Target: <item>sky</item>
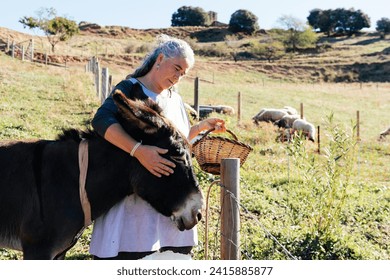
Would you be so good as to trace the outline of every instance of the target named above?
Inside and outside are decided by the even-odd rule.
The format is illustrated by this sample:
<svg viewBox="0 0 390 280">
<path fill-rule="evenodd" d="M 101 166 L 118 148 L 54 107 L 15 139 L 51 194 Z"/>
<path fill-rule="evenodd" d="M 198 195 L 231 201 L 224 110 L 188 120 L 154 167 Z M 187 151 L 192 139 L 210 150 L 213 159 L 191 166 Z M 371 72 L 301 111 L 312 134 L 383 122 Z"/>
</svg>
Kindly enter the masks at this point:
<svg viewBox="0 0 390 280">
<path fill-rule="evenodd" d="M 7 0 L 2 2 L 0 13 L 0 27 L 4 27 L 14 30 L 34 34 L 34 32 L 23 28 L 22 24 L 18 22 L 21 17 L 28 16 L 37 17 L 37 11 L 43 8 L 55 8 L 58 16 L 64 16 L 77 22 L 85 21 L 105 26 L 110 25 L 122 26 L 139 29 L 158 28 L 165 28 L 170 27 L 172 14 L 183 6 L 199 7 L 207 11 L 213 11 L 217 13 L 217 17 L 220 22 L 228 23 L 232 14 L 239 9 L 248 10 L 257 16 L 260 28 L 265 29 L 280 27 L 277 20 L 284 15 L 292 16 L 306 22 L 310 11 L 316 8 L 323 9 L 350 8 L 359 9 L 371 18 L 371 28 L 364 30 L 375 30 L 376 22 L 383 17 L 390 18 L 390 9 L 387 0 L 270 0 L 266 1 L 258 0 L 144 0 L 133 1 L 129 0 L 110 0 L 104 1 L 92 0 Z"/>
</svg>

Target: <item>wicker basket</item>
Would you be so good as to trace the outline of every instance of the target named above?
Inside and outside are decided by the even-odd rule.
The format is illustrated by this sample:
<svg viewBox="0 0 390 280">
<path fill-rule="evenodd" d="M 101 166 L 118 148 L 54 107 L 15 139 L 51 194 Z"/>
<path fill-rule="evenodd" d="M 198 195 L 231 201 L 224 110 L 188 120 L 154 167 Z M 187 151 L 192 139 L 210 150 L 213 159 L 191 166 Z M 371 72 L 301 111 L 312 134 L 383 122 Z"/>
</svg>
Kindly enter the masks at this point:
<svg viewBox="0 0 390 280">
<path fill-rule="evenodd" d="M 219 136 L 209 136 L 208 134 L 215 129 L 211 129 L 206 132 L 202 137 L 194 142 L 192 146 L 192 150 L 199 165 L 202 170 L 209 173 L 216 175 L 220 175 L 221 160 L 225 158 L 240 158 L 240 167 L 244 164 L 248 155 L 253 149 L 249 145 L 239 142 L 236 136 L 232 131 L 228 130 L 226 131 L 235 139 L 226 138 Z"/>
</svg>

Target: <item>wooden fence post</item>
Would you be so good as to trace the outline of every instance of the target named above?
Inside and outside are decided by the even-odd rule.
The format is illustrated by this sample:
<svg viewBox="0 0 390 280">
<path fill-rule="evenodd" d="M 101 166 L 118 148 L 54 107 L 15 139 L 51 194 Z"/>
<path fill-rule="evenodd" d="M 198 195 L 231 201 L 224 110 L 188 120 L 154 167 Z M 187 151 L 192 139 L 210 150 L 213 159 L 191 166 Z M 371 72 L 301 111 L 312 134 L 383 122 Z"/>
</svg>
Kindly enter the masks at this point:
<svg viewBox="0 0 390 280">
<path fill-rule="evenodd" d="M 96 67 L 98 63 L 98 58 L 94 56 L 93 56 L 90 61 L 90 72 L 93 72 L 91 73 L 96 74 L 96 68 L 98 67 Z"/>
<path fill-rule="evenodd" d="M 238 99 L 237 118 L 238 124 L 240 124 L 241 118 L 241 92 L 238 92 Z"/>
<path fill-rule="evenodd" d="M 358 109 L 357 114 L 357 125 L 356 123 L 357 127 L 357 141 L 360 141 L 360 113 Z"/>
<path fill-rule="evenodd" d="M 101 97 L 100 94 L 100 69 L 99 62 L 96 62 L 94 71 L 95 79 L 96 93 L 99 98 Z"/>
<path fill-rule="evenodd" d="M 26 60 L 25 59 L 25 48 L 23 44 L 22 46 L 22 61 Z"/>
<path fill-rule="evenodd" d="M 34 62 L 34 41 L 35 40 L 31 39 L 31 62 Z"/>
<path fill-rule="evenodd" d="M 101 91 L 101 103 L 103 103 L 105 99 L 106 99 L 109 94 L 109 72 L 108 68 L 102 68 L 102 79 L 101 84 L 102 82 Z"/>
<path fill-rule="evenodd" d="M 239 188 L 239 178 L 240 158 L 227 158 L 221 160 L 221 186 L 222 184 L 221 193 L 221 260 L 236 260 L 240 259 L 240 237 L 239 233 L 240 229 L 239 201 L 240 197 Z"/>
<path fill-rule="evenodd" d="M 88 72 L 94 73 L 94 70 L 93 72 L 95 61 L 93 56 L 88 62 Z"/>
<path fill-rule="evenodd" d="M 320 148 L 320 126 L 318 126 L 317 129 L 317 136 L 318 150 L 318 154 L 320 154 L 321 153 Z"/>
<path fill-rule="evenodd" d="M 300 103 L 300 111 L 301 119 L 305 118 L 304 117 L 303 104 L 304 103 Z"/>
<path fill-rule="evenodd" d="M 109 76 L 108 84 L 109 82 L 108 86 L 109 92 L 108 94 L 110 94 L 114 87 L 112 85 L 112 75 L 109 75 Z"/>
<path fill-rule="evenodd" d="M 194 109 L 197 113 L 198 117 L 200 116 L 199 113 L 200 115 L 199 108 L 199 79 L 197 76 L 194 81 Z"/>
<path fill-rule="evenodd" d="M 11 49 L 11 57 L 14 58 L 15 58 L 15 44 L 16 43 L 12 42 Z"/>
</svg>

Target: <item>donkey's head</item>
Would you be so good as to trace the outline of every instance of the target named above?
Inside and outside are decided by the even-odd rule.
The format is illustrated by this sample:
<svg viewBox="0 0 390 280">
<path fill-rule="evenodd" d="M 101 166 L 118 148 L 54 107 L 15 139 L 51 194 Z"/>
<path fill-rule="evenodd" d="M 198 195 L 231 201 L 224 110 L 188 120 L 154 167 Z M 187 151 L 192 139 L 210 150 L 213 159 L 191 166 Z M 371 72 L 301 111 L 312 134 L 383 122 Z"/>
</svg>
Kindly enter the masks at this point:
<svg viewBox="0 0 390 280">
<path fill-rule="evenodd" d="M 115 102 L 119 110 L 119 120 L 124 129 L 137 140 L 142 142 L 143 144 L 156 146 L 169 150 L 163 156 L 175 163 L 174 173 L 168 176 L 157 177 L 153 175 L 138 162 L 138 160 L 133 160 L 130 167 L 130 181 L 135 193 L 151 204 L 156 210 L 172 219 L 180 230 L 189 229 L 196 225 L 201 218 L 201 212 L 203 204 L 203 197 L 192 166 L 189 142 L 183 134 L 179 132 L 173 124 L 161 114 L 161 109 L 157 104 L 149 100 L 139 101 L 141 100 L 134 101 L 129 99 L 121 92 L 118 89 L 113 96 Z M 132 90 L 140 91 L 142 89 L 136 83 Z"/>
</svg>

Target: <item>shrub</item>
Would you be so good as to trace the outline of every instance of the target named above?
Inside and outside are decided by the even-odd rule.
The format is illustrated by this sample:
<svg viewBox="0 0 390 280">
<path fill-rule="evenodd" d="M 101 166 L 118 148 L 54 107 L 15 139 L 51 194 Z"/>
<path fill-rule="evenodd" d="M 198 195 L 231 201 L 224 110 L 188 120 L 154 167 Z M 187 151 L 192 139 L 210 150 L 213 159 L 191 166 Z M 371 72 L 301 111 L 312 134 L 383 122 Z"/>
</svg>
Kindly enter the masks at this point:
<svg viewBox="0 0 390 280">
<path fill-rule="evenodd" d="M 238 10 L 232 14 L 229 24 L 229 30 L 234 33 L 239 32 L 244 32 L 250 34 L 251 34 L 259 30 L 258 19 L 254 14 L 249 11 L 240 9 L 242 10 Z"/>
<path fill-rule="evenodd" d="M 266 43 L 254 44 L 252 47 L 252 52 L 257 56 L 270 62 L 284 55 L 284 49 L 281 43 L 276 41 L 271 43 Z"/>
<path fill-rule="evenodd" d="M 385 35 L 390 33 L 390 19 L 388 18 L 380 18 L 382 19 L 378 20 L 376 24 L 377 24 L 376 30 L 382 33 L 382 38 L 385 38 Z"/>
<path fill-rule="evenodd" d="M 227 48 L 221 45 L 217 44 L 213 44 L 213 45 L 206 46 L 197 48 L 198 49 L 194 49 L 194 53 L 197 55 L 211 57 L 224 57 L 228 56 L 230 52 L 229 52 Z"/>
<path fill-rule="evenodd" d="M 300 237 L 296 239 L 293 246 L 294 254 L 302 259 L 351 259 L 355 253 L 349 246 L 343 235 L 343 225 L 341 221 L 345 220 L 345 208 L 347 195 L 348 191 L 352 184 L 351 176 L 354 170 L 354 162 L 356 162 L 356 141 L 354 138 L 354 129 L 348 130 L 344 129 L 339 125 L 333 123 L 333 113 L 328 118 L 327 128 L 329 141 L 329 144 L 323 148 L 323 156 L 319 157 L 314 154 L 307 151 L 303 137 L 295 137 L 287 148 L 287 152 L 292 159 L 296 168 L 297 175 L 302 181 L 301 187 L 306 197 L 307 201 L 302 201 L 298 208 L 291 207 L 291 216 L 300 218 L 294 221 L 298 226 L 303 227 L 302 223 L 305 223 L 305 229 Z M 294 211 L 300 212 L 294 214 Z M 307 214 L 302 215 L 302 212 Z"/>
<path fill-rule="evenodd" d="M 205 26 L 209 24 L 210 18 L 209 20 L 209 16 L 202 8 L 196 7 L 186 6 L 182 6 L 172 15 L 171 24 L 171 26 Z"/>
</svg>

